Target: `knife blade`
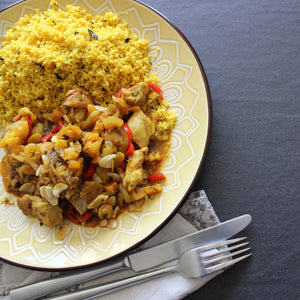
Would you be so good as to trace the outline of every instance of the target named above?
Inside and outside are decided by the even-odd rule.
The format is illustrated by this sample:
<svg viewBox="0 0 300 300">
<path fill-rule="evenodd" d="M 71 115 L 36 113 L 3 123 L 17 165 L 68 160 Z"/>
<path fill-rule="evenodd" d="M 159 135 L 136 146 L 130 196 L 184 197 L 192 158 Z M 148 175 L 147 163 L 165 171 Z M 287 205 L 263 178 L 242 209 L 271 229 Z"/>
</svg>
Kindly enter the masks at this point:
<svg viewBox="0 0 300 300">
<path fill-rule="evenodd" d="M 12 289 L 9 293 L 10 300 L 32 300 L 54 293 L 71 286 L 91 280 L 122 269 L 131 269 L 138 272 L 152 268 L 179 258 L 182 253 L 196 246 L 199 247 L 211 243 L 228 239 L 241 231 L 248 226 L 251 221 L 251 216 L 247 214 L 224 222 L 209 228 L 180 237 L 176 239 L 126 256 L 110 262 L 95 266 L 86 271 L 73 271 L 65 275 L 61 275 L 42 281 Z"/>
<path fill-rule="evenodd" d="M 226 221 L 217 225 L 198 232 L 192 233 L 165 243 L 158 246 L 149 248 L 128 256 L 125 258 L 125 265 L 137 272 L 145 270 L 161 264 L 164 262 L 168 262 L 176 259 L 180 257 L 182 253 L 193 248 L 194 246 L 200 247 L 207 244 L 228 239 L 242 230 L 251 222 L 251 215 L 244 215 L 239 217 Z M 128 259 L 128 263 L 127 263 L 126 258 Z"/>
</svg>

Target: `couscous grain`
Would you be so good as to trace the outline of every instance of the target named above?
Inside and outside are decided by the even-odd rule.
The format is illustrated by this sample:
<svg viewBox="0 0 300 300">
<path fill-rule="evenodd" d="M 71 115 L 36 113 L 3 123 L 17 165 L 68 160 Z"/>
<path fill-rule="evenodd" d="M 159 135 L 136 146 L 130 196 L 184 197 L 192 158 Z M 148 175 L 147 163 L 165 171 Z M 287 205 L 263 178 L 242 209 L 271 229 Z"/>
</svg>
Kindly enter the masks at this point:
<svg viewBox="0 0 300 300">
<path fill-rule="evenodd" d="M 42 112 L 50 112 L 61 103 L 67 90 L 81 86 L 90 91 L 97 105 L 106 105 L 121 87 L 129 86 L 142 81 L 158 83 L 156 74 L 150 73 L 151 65 L 148 53 L 149 49 L 149 44 L 147 40 L 138 38 L 137 34 L 130 30 L 127 23 L 111 12 L 107 12 L 104 16 L 93 16 L 76 6 L 67 6 L 66 12 L 58 8 L 52 0 L 52 6 L 46 11 L 38 11 L 32 16 L 24 16 L 10 29 L 6 32 L 0 53 L 0 123 L 4 125 L 13 119 L 20 107 L 26 106 L 31 107 L 36 107 Z"/>
</svg>

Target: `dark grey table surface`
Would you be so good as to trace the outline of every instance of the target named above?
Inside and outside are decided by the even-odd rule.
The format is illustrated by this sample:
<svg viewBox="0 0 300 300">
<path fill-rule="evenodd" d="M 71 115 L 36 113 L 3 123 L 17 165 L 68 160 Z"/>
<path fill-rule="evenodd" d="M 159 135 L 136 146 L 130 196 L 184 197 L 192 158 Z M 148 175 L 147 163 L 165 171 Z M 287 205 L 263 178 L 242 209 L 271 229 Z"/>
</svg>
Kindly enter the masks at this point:
<svg viewBox="0 0 300 300">
<path fill-rule="evenodd" d="M 213 110 L 213 123 L 210 147 L 201 173 L 193 189 L 204 188 L 221 221 L 249 212 L 254 220 L 244 233 L 249 237 L 253 251 L 252 258 L 231 268 L 185 299 L 300 299 L 300 246 L 299 241 L 300 159 L 300 1 L 295 0 L 285 1 L 272 0 L 248 1 L 175 0 L 171 1 L 157 0 L 143 0 L 146 4 L 151 6 L 168 18 L 189 40 L 199 57 L 205 69 L 211 90 Z M 0 0 L 0 9 L 16 1 L 12 0 Z"/>
</svg>

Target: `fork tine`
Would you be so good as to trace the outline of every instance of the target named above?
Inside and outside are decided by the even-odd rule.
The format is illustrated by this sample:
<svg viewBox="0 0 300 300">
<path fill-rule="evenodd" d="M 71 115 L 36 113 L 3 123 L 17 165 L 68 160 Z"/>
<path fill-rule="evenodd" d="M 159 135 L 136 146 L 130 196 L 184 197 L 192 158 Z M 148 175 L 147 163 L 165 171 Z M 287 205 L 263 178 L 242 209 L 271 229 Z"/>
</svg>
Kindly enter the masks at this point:
<svg viewBox="0 0 300 300">
<path fill-rule="evenodd" d="M 207 260 L 209 261 L 204 262 L 205 267 L 211 264 L 213 264 L 217 262 L 222 261 L 226 259 L 237 255 L 247 251 L 251 249 L 249 246 L 248 248 L 242 249 L 233 253 L 230 253 L 226 255 L 223 255 L 219 257 L 213 259 Z"/>
<path fill-rule="evenodd" d="M 216 272 L 231 266 L 239 262 L 252 255 L 251 253 L 246 255 L 245 255 L 231 260 L 227 262 L 221 263 L 217 265 L 206 268 L 206 274 L 208 274 Z"/>
<path fill-rule="evenodd" d="M 201 252 L 205 252 L 213 249 L 218 248 L 235 243 L 236 243 L 245 239 L 247 238 L 245 237 L 241 237 L 243 238 L 239 238 L 228 240 L 223 241 L 212 244 L 210 244 L 206 246 L 201 247 Z"/>
<path fill-rule="evenodd" d="M 249 242 L 244 242 L 246 243 L 243 243 L 233 246 L 225 248 L 226 249 L 219 250 L 213 253 L 202 253 L 201 256 L 203 259 L 207 259 L 211 257 L 225 253 L 241 247 L 249 244 Z"/>
</svg>

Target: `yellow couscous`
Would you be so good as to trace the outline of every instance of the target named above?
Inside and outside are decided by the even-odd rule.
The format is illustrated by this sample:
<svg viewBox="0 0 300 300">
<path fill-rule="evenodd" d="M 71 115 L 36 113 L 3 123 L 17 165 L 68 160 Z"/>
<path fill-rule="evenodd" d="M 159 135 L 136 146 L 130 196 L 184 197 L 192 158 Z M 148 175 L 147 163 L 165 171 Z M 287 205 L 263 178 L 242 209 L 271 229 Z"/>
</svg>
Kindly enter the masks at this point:
<svg viewBox="0 0 300 300">
<path fill-rule="evenodd" d="M 128 24 L 110 11 L 103 16 L 93 16 L 78 7 L 69 5 L 66 11 L 57 8 L 53 0 L 51 8 L 43 12 L 38 11 L 35 15 L 22 17 L 15 26 L 8 30 L 4 37 L 4 41 L 0 50 L 0 121 L 3 126 L 13 118 L 22 106 L 36 107 L 42 112 L 49 112 L 61 104 L 67 90 L 76 88 L 80 86 L 88 90 L 98 105 L 106 105 L 121 87 L 127 87 L 142 81 L 157 83 L 158 79 L 155 74 L 150 73 L 151 65 L 148 53 L 149 49 L 149 44 L 147 40 L 138 38 L 136 34 L 128 28 Z"/>
</svg>

